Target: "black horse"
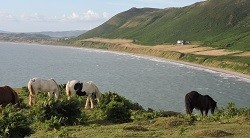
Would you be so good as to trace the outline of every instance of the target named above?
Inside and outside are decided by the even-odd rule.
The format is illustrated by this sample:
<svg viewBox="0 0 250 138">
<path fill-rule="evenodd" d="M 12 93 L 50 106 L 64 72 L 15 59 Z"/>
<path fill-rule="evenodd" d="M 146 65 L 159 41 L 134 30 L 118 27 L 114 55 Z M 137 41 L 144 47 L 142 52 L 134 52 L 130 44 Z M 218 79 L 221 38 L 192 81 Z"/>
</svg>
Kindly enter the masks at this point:
<svg viewBox="0 0 250 138">
<path fill-rule="evenodd" d="M 211 109 L 211 113 L 213 114 L 216 107 L 217 107 L 217 103 L 208 95 L 202 95 L 200 94 L 196 91 L 192 91 L 190 92 L 185 95 L 185 99 L 186 113 L 191 115 L 194 108 L 200 110 L 200 111 L 203 116 L 203 111 L 205 111 L 205 115 L 207 115 L 209 110 Z"/>
</svg>

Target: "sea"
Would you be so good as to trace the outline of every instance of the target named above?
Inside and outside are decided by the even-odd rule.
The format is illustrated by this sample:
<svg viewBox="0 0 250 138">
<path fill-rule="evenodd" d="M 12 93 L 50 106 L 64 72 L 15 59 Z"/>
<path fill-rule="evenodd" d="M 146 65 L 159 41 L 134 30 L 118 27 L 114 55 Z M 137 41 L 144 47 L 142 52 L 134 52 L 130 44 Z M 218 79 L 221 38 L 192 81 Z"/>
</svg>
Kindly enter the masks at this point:
<svg viewBox="0 0 250 138">
<path fill-rule="evenodd" d="M 88 81 L 93 81 L 98 87 L 102 93 L 110 92 L 114 92 L 126 98 L 143 106 L 145 109 L 150 108 L 157 110 L 175 111 L 180 112 L 185 112 L 184 96 L 191 91 L 196 91 L 204 95 L 210 95 L 217 103 L 218 107 L 225 107 L 230 102 L 235 103 L 237 107 L 250 107 L 250 79 L 220 72 L 208 69 L 179 63 L 155 57 L 138 55 L 128 53 L 114 52 L 102 50 L 91 49 L 62 46 L 58 46 L 16 43 L 8 43 L 2 42 L 0 45 L 0 85 L 8 85 L 15 88 L 26 86 L 28 82 L 31 78 L 38 77 L 45 79 L 54 78 L 58 84 L 64 84 L 71 80 L 78 80 L 83 82 Z"/>
</svg>

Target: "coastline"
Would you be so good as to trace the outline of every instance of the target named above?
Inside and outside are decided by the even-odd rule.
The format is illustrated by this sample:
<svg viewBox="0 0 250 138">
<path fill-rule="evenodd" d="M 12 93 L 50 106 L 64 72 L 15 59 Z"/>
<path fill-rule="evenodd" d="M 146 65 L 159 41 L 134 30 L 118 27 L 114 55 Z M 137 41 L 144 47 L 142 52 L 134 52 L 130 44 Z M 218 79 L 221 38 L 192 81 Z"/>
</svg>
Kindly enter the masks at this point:
<svg viewBox="0 0 250 138">
<path fill-rule="evenodd" d="M 140 47 L 142 51 L 146 49 L 149 49 L 149 51 L 153 51 L 154 50 L 154 46 L 152 49 L 150 46 L 142 46 L 134 44 L 133 43 L 132 45 L 130 40 L 120 40 L 122 41 L 117 43 L 120 39 L 118 39 L 113 42 L 108 42 L 107 39 L 105 39 L 103 40 L 105 41 L 100 43 L 108 44 L 112 44 L 111 46 L 106 49 L 101 48 L 97 46 L 98 47 L 91 47 L 77 44 L 75 45 L 71 45 L 74 47 L 78 47 L 94 49 L 117 52 L 129 54 L 136 55 L 144 57 L 151 57 L 156 58 L 167 61 L 185 65 L 203 69 L 206 70 L 206 69 L 217 72 L 222 73 L 228 74 L 233 76 L 242 77 L 240 78 L 250 79 L 250 75 L 235 71 L 216 67 L 209 66 L 191 62 L 183 61 L 181 60 L 168 58 L 162 57 L 155 55 L 149 54 L 145 54 L 145 52 L 139 53 L 140 49 Z M 135 48 L 133 49 L 139 49 L 138 51 L 133 52 L 131 49 Z M 89 41 L 94 42 L 99 42 L 97 43 L 101 42 L 97 40 L 92 41 L 92 39 Z M 83 41 L 89 42 L 88 38 L 87 40 L 85 40 Z M 117 47 L 121 47 L 121 49 L 117 49 Z M 114 47 L 112 46 L 114 43 Z"/>
<path fill-rule="evenodd" d="M 123 51 L 111 49 L 105 49 L 93 47 L 86 47 L 77 45 L 73 45 L 55 44 L 48 44 L 34 43 L 16 42 L 6 42 L 0 41 L 0 43 L 17 43 L 33 45 L 43 46 L 56 46 L 60 47 L 77 48 L 82 48 L 92 50 L 96 50 L 106 52 L 117 53 L 129 55 L 133 55 L 138 56 L 142 58 L 146 58 L 151 59 L 153 58 L 158 59 L 165 61 L 179 64 L 189 66 L 196 68 L 198 68 L 204 70 L 208 70 L 215 71 L 215 72 L 228 74 L 228 75 L 242 78 L 249 79 L 250 81 L 250 75 L 241 73 L 239 72 L 228 70 L 225 69 L 208 66 L 207 66 L 200 64 L 189 62 L 178 60 L 170 59 L 162 57 L 149 55 L 145 54 L 136 53 L 132 52 Z M 146 45 L 145 47 L 147 47 Z"/>
<path fill-rule="evenodd" d="M 219 68 L 211 67 L 202 65 L 189 62 L 180 61 L 178 60 L 174 60 L 158 57 L 148 55 L 138 54 L 123 52 L 118 51 L 119 54 L 120 53 L 124 53 L 126 54 L 139 56 L 143 58 L 144 57 L 149 58 L 147 57 L 151 58 L 155 58 L 169 62 L 171 62 L 186 66 L 190 66 L 196 68 L 198 68 L 204 70 L 210 70 L 218 73 L 222 73 L 227 74 L 231 76 L 234 76 L 242 78 L 249 79 L 249 83 L 250 81 L 250 75 L 245 74 L 233 71 L 231 71 Z M 111 51 L 116 53 L 117 51 Z M 98 48 L 97 50 L 99 50 Z"/>
</svg>

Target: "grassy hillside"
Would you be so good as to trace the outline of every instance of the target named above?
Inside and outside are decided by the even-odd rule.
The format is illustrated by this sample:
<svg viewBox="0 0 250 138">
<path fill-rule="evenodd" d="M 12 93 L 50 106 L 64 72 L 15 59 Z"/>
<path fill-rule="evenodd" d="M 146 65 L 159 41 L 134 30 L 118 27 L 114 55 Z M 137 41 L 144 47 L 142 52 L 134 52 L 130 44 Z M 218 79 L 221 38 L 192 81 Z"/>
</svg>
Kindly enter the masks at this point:
<svg viewBox="0 0 250 138">
<path fill-rule="evenodd" d="M 100 26 L 78 37 L 77 40 L 94 37 L 115 38 L 125 38 L 134 40 L 134 42 L 149 45 L 172 43 L 176 43 L 177 40 L 182 39 L 194 42 L 198 42 L 202 44 L 211 46 L 237 50 L 250 50 L 249 44 L 250 42 L 250 20 L 249 11 L 250 1 L 246 0 L 208 0 L 208 1 L 196 3 L 192 5 L 180 8 L 157 9 L 147 8 L 138 9 L 133 7 L 129 10 L 118 14 Z"/>
</svg>

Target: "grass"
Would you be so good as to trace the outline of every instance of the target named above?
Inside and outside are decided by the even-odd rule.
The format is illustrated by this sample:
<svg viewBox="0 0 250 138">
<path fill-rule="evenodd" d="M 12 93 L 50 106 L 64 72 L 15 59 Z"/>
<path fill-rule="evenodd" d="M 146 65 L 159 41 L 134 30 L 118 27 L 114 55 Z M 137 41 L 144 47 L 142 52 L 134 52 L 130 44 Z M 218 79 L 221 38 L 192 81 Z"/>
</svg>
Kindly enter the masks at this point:
<svg viewBox="0 0 250 138">
<path fill-rule="evenodd" d="M 235 2 L 235 0 L 221 0 L 219 1 L 213 0 L 197 3 L 192 5 L 180 8 L 156 9 L 143 8 L 139 9 L 133 8 L 127 11 L 120 13 L 101 25 L 70 41 L 80 40 L 88 38 L 99 37 L 115 39 L 120 38 L 130 39 L 137 43 L 145 45 L 153 45 L 169 43 L 170 44 L 175 44 L 177 40 L 183 39 L 192 42 L 198 41 L 207 46 L 235 50 L 250 51 L 249 44 L 250 37 L 249 30 L 249 1 L 243 0 Z"/>
<path fill-rule="evenodd" d="M 56 136 L 79 137 L 97 137 L 95 138 L 104 137 L 108 138 L 113 137 L 143 137 L 147 138 L 158 137 L 206 137 L 248 137 L 250 134 L 249 130 L 250 128 L 249 122 L 246 120 L 243 122 L 237 122 L 227 123 L 223 124 L 219 122 L 195 122 L 194 124 L 190 125 L 187 124 L 186 119 L 174 125 L 170 125 L 175 121 L 179 121 L 179 117 L 169 117 L 171 118 L 162 117 L 160 118 L 157 118 L 152 120 L 146 121 L 128 123 L 120 124 L 108 124 L 108 125 L 104 123 L 96 124 L 95 123 L 86 125 L 72 126 L 62 127 L 60 131 L 55 130 L 49 131 L 40 130 L 30 136 L 33 137 L 52 137 Z"/>
<path fill-rule="evenodd" d="M 101 138 L 131 137 L 139 137 L 148 138 L 157 137 L 161 138 L 170 137 L 249 137 L 250 133 L 250 108 L 236 108 L 234 104 L 230 103 L 227 107 L 218 109 L 215 114 L 207 117 L 203 117 L 199 115 L 188 116 L 184 114 L 173 114 L 173 116 L 164 117 L 158 113 L 157 111 L 158 115 L 148 116 L 153 112 L 141 111 L 136 114 L 141 116 L 129 123 L 113 123 L 103 118 L 103 112 L 97 108 L 91 110 L 87 110 L 83 109 L 84 103 L 82 107 L 81 112 L 85 113 L 88 119 L 85 123 L 74 125 L 70 125 L 62 126 L 58 128 L 49 128 L 47 122 L 42 122 L 36 121 L 32 123 L 31 128 L 33 129 L 33 133 L 29 137 L 33 138 L 62 137 L 69 137 L 80 138 L 84 137 Z M 15 89 L 18 93 L 21 99 L 23 99 L 22 106 L 25 108 L 21 111 L 27 113 L 31 110 L 37 107 L 28 107 L 27 104 L 28 97 L 27 94 L 27 89 L 24 87 Z M 41 102 L 48 97 L 41 95 L 39 97 L 40 102 Z"/>
</svg>

